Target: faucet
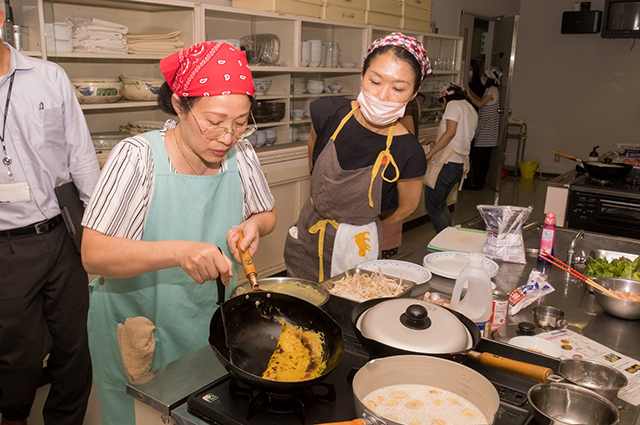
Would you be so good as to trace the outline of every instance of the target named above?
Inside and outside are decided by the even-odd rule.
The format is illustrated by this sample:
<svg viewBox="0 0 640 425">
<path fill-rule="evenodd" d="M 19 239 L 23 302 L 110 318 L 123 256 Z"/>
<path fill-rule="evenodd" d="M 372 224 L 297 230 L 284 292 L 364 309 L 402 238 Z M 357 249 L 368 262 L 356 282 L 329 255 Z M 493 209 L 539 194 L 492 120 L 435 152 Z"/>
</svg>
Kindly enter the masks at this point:
<svg viewBox="0 0 640 425">
<path fill-rule="evenodd" d="M 570 266 L 571 268 L 572 264 L 576 245 L 578 240 L 584 236 L 584 230 L 580 229 L 573 238 L 568 249 L 567 254 L 566 264 Z"/>
</svg>

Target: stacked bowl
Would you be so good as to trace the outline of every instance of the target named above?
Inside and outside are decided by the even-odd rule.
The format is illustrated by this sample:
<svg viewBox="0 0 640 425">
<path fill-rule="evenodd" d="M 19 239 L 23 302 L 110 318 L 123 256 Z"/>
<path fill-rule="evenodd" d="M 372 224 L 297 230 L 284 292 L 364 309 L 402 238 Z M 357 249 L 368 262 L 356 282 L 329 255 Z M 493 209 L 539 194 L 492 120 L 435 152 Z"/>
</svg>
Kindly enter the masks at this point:
<svg viewBox="0 0 640 425">
<path fill-rule="evenodd" d="M 325 86 L 324 81 L 320 80 L 314 80 L 310 79 L 308 80 L 307 81 L 307 91 L 312 94 L 319 94 L 324 92 L 324 88 Z"/>
</svg>

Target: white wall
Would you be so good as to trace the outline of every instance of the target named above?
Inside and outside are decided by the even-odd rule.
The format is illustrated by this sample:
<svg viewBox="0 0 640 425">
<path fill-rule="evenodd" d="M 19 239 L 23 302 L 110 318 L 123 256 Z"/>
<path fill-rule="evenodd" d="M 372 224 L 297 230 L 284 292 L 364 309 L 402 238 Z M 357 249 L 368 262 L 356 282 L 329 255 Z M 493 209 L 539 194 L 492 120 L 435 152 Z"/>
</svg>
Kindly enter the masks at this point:
<svg viewBox="0 0 640 425">
<path fill-rule="evenodd" d="M 459 19 L 462 11 L 478 15 L 489 17 L 494 17 L 506 15 L 509 16 L 518 14 L 520 9 L 520 0 L 432 0 L 432 19 L 435 19 L 439 34 L 452 35 L 459 35 Z"/>
<path fill-rule="evenodd" d="M 593 146 L 600 145 L 599 153 L 615 149 L 618 142 L 640 143 L 640 43 L 631 51 L 632 39 L 602 39 L 599 34 L 560 34 L 562 12 L 573 10 L 573 0 L 521 0 L 521 16 L 511 100 L 511 107 L 514 116 L 527 121 L 528 128 L 526 159 L 539 161 L 544 172 L 562 172 L 572 167 L 573 163 L 564 159 L 554 163 L 552 150 L 560 150 L 586 159 Z M 605 0 L 592 0 L 592 10 L 603 10 Z"/>
</svg>

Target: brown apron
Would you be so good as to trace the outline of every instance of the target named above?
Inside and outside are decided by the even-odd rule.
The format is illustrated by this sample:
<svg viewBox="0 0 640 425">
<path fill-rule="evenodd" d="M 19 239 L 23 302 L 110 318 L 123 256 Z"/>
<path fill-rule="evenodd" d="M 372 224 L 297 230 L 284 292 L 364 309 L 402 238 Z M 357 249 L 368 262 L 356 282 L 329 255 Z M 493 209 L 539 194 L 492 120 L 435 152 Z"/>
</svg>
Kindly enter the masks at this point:
<svg viewBox="0 0 640 425">
<path fill-rule="evenodd" d="M 381 203 L 383 174 L 389 164 L 393 165 L 396 170 L 396 178 L 385 181 L 394 182 L 399 178 L 399 172 L 390 152 L 394 126 L 390 127 L 385 150 L 381 152 L 373 165 L 356 170 L 345 170 L 341 168 L 335 147 L 335 139 L 340 131 L 359 106 L 357 106 L 345 116 L 316 161 L 312 173 L 310 190 L 311 196 L 302 208 L 296 225 L 289 229 L 285 246 L 284 257 L 289 276 L 321 282 L 331 277 L 331 262 L 337 230 L 341 223 L 359 226 L 374 223 L 377 230 L 378 241 L 381 241 L 380 207 Z M 379 258 L 380 248 L 378 244 L 373 248 Z"/>
</svg>

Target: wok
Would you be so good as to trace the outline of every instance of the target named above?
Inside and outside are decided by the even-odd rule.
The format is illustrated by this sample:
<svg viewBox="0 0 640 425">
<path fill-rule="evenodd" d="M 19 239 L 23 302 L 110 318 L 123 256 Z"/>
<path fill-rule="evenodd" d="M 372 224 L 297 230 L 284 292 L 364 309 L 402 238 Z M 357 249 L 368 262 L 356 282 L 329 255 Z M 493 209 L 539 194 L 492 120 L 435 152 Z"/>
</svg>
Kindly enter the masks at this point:
<svg viewBox="0 0 640 425">
<path fill-rule="evenodd" d="M 216 311 L 211 319 L 209 342 L 216 356 L 231 375 L 237 379 L 253 387 L 274 393 L 294 393 L 317 384 L 333 371 L 342 358 L 344 350 L 344 339 L 340 326 L 324 311 L 312 304 L 292 296 L 266 291 L 259 291 L 237 296 L 223 303 Z M 326 368 L 319 377 L 305 381 L 287 382 L 269 380 L 261 377 L 267 366 L 270 358 L 276 348 L 282 325 L 279 319 L 300 327 L 324 333 L 324 355 L 326 359 Z"/>
<path fill-rule="evenodd" d="M 606 180 L 606 181 L 619 179 L 627 175 L 633 167 L 633 165 L 629 164 L 595 161 L 584 161 L 572 155 L 557 151 L 554 151 L 554 154 L 580 163 L 586 170 L 588 175 L 593 178 L 599 180 Z"/>
</svg>

